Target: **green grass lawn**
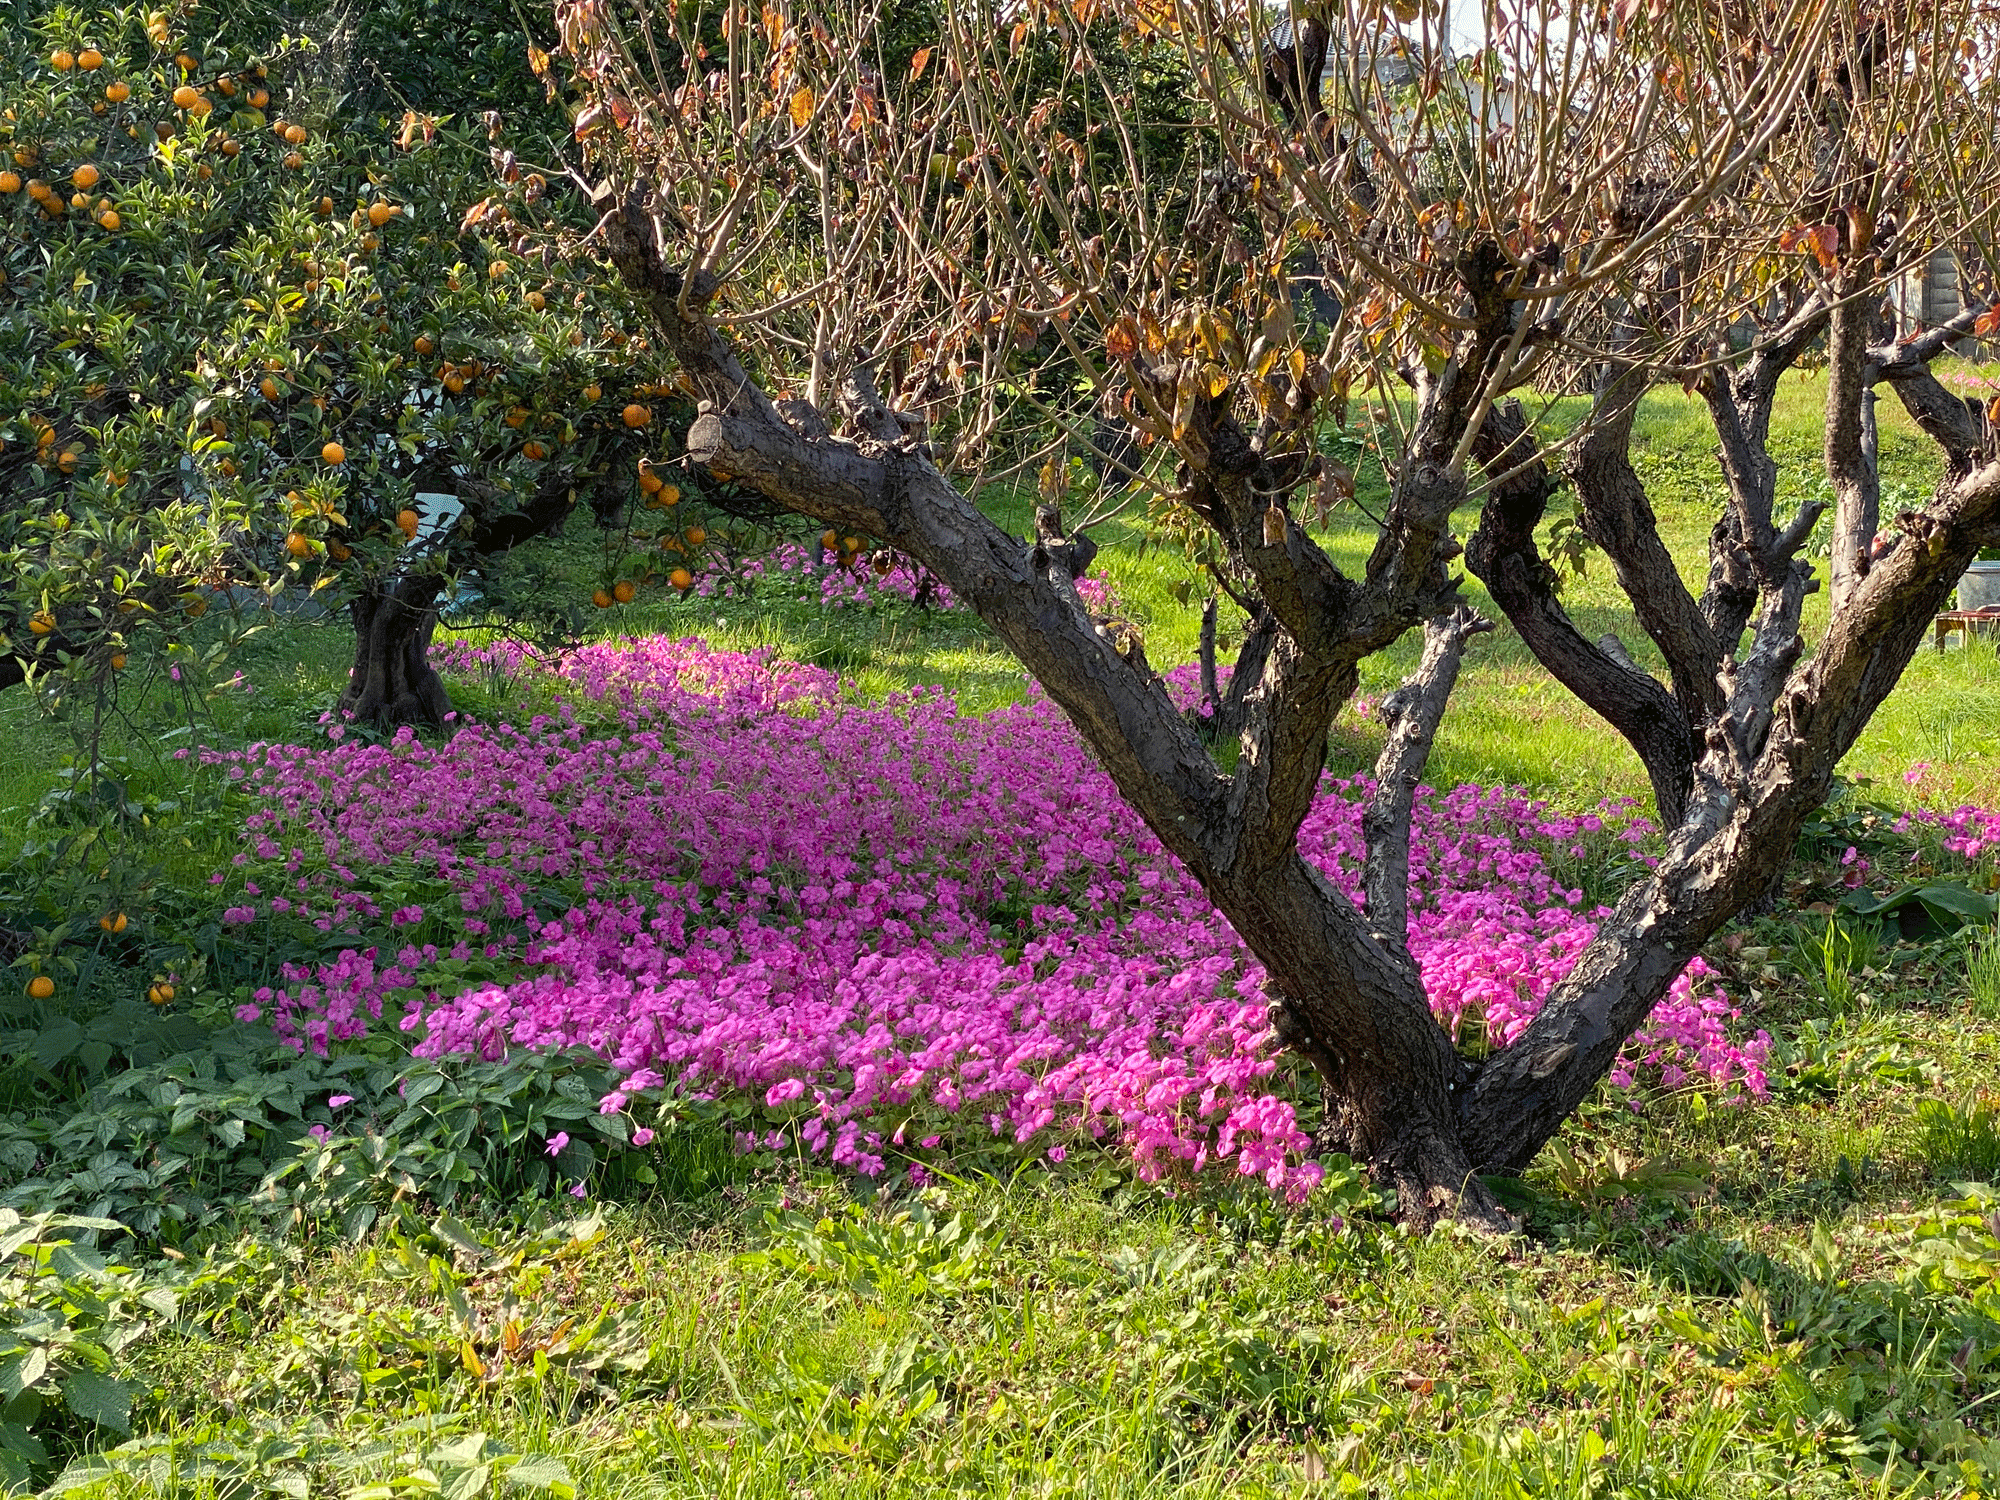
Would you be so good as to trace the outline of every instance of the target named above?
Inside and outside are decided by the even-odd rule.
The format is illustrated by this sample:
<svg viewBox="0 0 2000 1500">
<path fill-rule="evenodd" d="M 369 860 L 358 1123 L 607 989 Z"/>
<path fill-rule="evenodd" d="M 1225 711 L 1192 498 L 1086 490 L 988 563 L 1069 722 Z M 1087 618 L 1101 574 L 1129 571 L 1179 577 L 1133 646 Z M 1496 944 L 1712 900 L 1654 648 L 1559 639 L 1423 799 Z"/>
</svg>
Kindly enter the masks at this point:
<svg viewBox="0 0 2000 1500">
<path fill-rule="evenodd" d="M 765 646 L 837 669 L 873 696 L 918 684 L 947 684 L 974 713 L 1023 697 L 1028 687 L 1017 662 L 988 631 L 962 616 L 845 619 L 837 612 L 720 605 L 650 589 L 634 604 L 603 613 L 579 607 L 573 617 L 584 634 L 698 634 L 731 649 Z M 1503 781 L 1540 789 L 1565 802 L 1647 793 L 1640 764 L 1613 732 L 1546 675 L 1506 624 L 1474 646 L 1432 756 L 1433 781 Z M 1990 645 L 1921 654 L 1842 767 L 1887 800 L 1992 801 L 2000 796 L 1993 724 L 2000 724 L 2000 674 Z M 1635 463 L 1650 490 L 1666 540 L 1692 589 L 1706 576 L 1706 535 L 1723 501 L 1705 409 L 1695 397 L 1659 389 L 1646 397 L 1635 442 Z M 281 627 L 256 637 L 243 657 L 259 697 L 220 700 L 216 732 L 263 739 L 298 733 L 332 703 L 346 645 L 339 626 Z M 1100 573 L 1144 632 L 1149 659 L 1161 670 L 1195 659 L 1203 578 L 1181 551 L 1150 536 L 1137 516 L 1099 527 Z M 0 733 L 24 752 L 0 766 L 0 819 L 40 795 L 70 737 L 39 720 L 18 694 L 0 702 Z M 1781 464 L 1780 504 L 1806 498 L 1795 476 L 1818 468 L 1823 381 L 1805 373 L 1787 378 L 1773 420 L 1772 451 Z M 1886 513 L 1918 499 L 1937 476 L 1933 450 L 1892 399 L 1879 404 Z M 1588 637 L 1614 631 L 1643 665 L 1664 669 L 1599 555 L 1565 600 Z M 584 517 L 577 517 L 548 570 L 576 600 L 589 593 L 600 549 Z M 1339 564 L 1358 572 L 1373 542 L 1373 524 L 1360 508 L 1338 510 L 1320 538 Z M 1379 699 L 1413 667 L 1421 642 L 1414 633 L 1364 665 L 1362 696 Z M 1011 486 L 980 497 L 991 515 L 1019 534 L 1029 527 L 1030 501 Z M 1370 729 L 1347 714 L 1334 751 L 1343 766 L 1363 764 L 1372 752 Z M 1381 477 L 1364 469 L 1360 505 L 1379 511 Z M 1493 618 L 1499 617 L 1479 581 L 1466 576 L 1464 595 Z M 1808 639 L 1825 626 L 1824 593 L 1807 600 Z M 1240 620 L 1224 602 L 1224 646 L 1240 636 Z M 1905 790 L 1902 776 L 1918 762 L 1930 768 L 1920 788 Z M 150 736 L 140 729 L 122 736 L 143 758 Z M 1477 525 L 1470 509 L 1456 519 L 1461 536 Z"/>
<path fill-rule="evenodd" d="M 716 1124 L 662 1137 L 657 1181 L 602 1204 L 517 1199 L 475 1180 L 443 1218 L 420 1190 L 398 1189 L 352 1242 L 336 1217 L 293 1225 L 246 1201 L 182 1261 L 146 1254 L 131 1285 L 86 1260 L 50 1262 L 76 1326 L 115 1306 L 141 1331 L 114 1365 L 131 1382 L 133 1439 L 60 1416 L 40 1424 L 82 1494 L 160 1496 L 532 1494 L 537 1483 L 596 1497 L 1145 1496 L 1617 1497 L 1990 1495 L 2000 1488 L 2000 1218 L 1990 1185 L 2000 1178 L 2000 971 L 1976 981 L 1953 942 L 1888 947 L 1833 975 L 1808 949 L 1828 921 L 1824 909 L 1747 921 L 1713 957 L 1731 994 L 1775 1040 L 1770 1101 L 1733 1107 L 1690 1092 L 1592 1100 L 1515 1195 L 1530 1233 L 1511 1245 L 1402 1233 L 1350 1172 L 1297 1212 L 1244 1187 L 1149 1188 L 1111 1155 L 1077 1152 L 1062 1166 L 970 1161 L 961 1176 L 879 1195 L 808 1160 L 752 1174 Z M 250 682 L 205 702 L 197 732 L 161 738 L 174 683 L 140 661 L 104 737 L 150 821 L 127 848 L 157 865 L 155 898 L 199 924 L 207 878 L 233 851 L 242 805 L 171 757 L 191 742 L 297 738 L 331 705 L 348 645 L 340 628 L 286 625 L 252 637 L 234 658 Z M 824 664 L 870 695 L 943 682 L 975 711 L 1021 698 L 1021 671 L 976 622 L 899 610 L 871 617 L 671 598 L 655 593 L 583 622 L 604 632 L 693 634 Z M 1645 789 L 1634 757 L 1542 674 L 1506 628 L 1478 643 L 1439 741 L 1429 779 L 1515 782 L 1573 806 Z M 2000 676 L 1990 647 L 1921 656 L 1843 768 L 1889 804 L 2000 797 L 1991 726 L 2000 722 Z M 0 1065 L 0 1155 L 64 1111 L 102 1110 L 74 1136 L 108 1198 L 145 1173 L 205 1173 L 202 1156 L 125 1146 L 129 1110 L 154 1106 L 226 1145 L 262 1107 L 197 1076 L 78 1101 L 91 1081 L 17 1061 Z M 0 699 L 0 921 L 22 929 L 113 869 L 29 814 L 60 782 L 75 737 L 17 693 Z M 1671 391 L 1648 398 L 1640 459 L 1675 554 L 1693 581 L 1720 493 L 1699 406 Z M 1103 570 L 1162 668 L 1193 657 L 1197 616 L 1175 593 L 1197 579 L 1180 554 L 1107 526 Z M 1597 560 L 1569 600 L 1588 633 L 1616 630 L 1641 661 L 1652 657 Z M 1817 454 L 1819 382 L 1788 380 L 1777 426 L 1779 458 Z M 1892 487 L 1924 482 L 1924 446 L 1885 402 L 1884 449 Z M 513 718 L 540 706 L 518 683 L 461 685 L 467 712 Z M 587 595 L 595 542 L 579 533 L 555 550 L 554 572 Z M 1412 639 L 1368 665 L 1363 693 L 1379 697 L 1415 660 Z M 1372 754 L 1370 723 L 1344 714 L 1334 753 L 1344 769 Z M 1349 512 L 1325 538 L 1342 562 L 1359 564 L 1371 527 Z M 0 1341 L 0 1457 L 24 1409 L 6 1404 L 22 1373 Z M 1006 525 L 1026 524 L 1012 493 L 985 498 Z"/>
</svg>

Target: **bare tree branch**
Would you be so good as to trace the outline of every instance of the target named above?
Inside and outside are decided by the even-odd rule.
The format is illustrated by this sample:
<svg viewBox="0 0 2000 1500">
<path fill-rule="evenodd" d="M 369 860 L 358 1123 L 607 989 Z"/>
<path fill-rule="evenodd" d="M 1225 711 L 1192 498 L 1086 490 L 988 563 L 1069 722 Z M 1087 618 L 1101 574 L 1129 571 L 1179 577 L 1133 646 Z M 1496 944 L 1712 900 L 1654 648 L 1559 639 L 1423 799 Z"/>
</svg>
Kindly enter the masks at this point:
<svg viewBox="0 0 2000 1500">
<path fill-rule="evenodd" d="M 1472 636 L 1493 631 L 1494 625 L 1466 605 L 1426 622 L 1423 651 L 1417 670 L 1381 702 L 1379 713 L 1388 735 L 1376 762 L 1374 793 L 1363 815 L 1362 825 L 1367 851 L 1364 878 L 1368 916 L 1377 940 L 1395 951 L 1406 951 L 1409 857 L 1412 811 L 1417 787 Z"/>
</svg>

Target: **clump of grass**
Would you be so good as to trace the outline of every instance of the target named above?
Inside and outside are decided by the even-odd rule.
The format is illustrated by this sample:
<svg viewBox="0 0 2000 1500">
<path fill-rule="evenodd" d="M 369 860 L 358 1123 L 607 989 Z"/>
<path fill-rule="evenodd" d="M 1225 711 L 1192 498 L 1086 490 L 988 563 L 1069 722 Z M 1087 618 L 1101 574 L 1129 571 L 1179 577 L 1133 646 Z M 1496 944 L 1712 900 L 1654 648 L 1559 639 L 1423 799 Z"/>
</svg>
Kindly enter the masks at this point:
<svg viewBox="0 0 2000 1500">
<path fill-rule="evenodd" d="M 1991 1020 L 2000 1019 L 2000 926 L 1973 937 L 1968 943 L 1966 957 L 1966 984 L 1974 1012 L 1981 1019 Z"/>
<path fill-rule="evenodd" d="M 1881 929 L 1870 922 L 1847 923 L 1828 915 L 1823 931 L 1807 928 L 1794 937 L 1792 959 L 1794 969 L 1823 996 L 1834 1016 L 1845 1016 L 1867 1000 L 1859 981 L 1871 972 L 1881 945 Z"/>
<path fill-rule="evenodd" d="M 1957 1105 L 1938 1099 L 1923 1100 L 1916 1108 L 1920 1128 L 1919 1149 L 1935 1175 L 1948 1179 L 1965 1178 L 1983 1181 L 2000 1180 L 2000 1095 L 1984 1094 Z"/>
</svg>

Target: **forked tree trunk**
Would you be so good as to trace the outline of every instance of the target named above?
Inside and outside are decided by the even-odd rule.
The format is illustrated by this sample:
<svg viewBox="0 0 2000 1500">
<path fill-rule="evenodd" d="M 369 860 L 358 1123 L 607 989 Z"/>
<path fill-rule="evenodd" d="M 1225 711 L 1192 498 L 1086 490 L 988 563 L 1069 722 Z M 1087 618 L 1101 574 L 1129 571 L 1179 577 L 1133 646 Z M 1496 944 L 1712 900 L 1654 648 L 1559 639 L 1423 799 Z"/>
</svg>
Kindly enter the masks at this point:
<svg viewBox="0 0 2000 1500">
<path fill-rule="evenodd" d="M 428 649 L 438 621 L 436 604 L 443 585 L 435 576 L 392 579 L 382 590 L 360 594 L 350 604 L 356 635 L 355 658 L 338 706 L 341 716 L 379 729 L 407 725 L 441 726 L 452 707 L 444 683 L 428 661 Z"/>
<path fill-rule="evenodd" d="M 1713 402 L 1750 582 L 1700 602 L 1669 594 L 1650 512 L 1613 451 L 1578 472 L 1591 525 L 1624 574 L 1655 585 L 1641 619 L 1690 693 L 1723 706 L 1695 735 L 1692 707 L 1569 622 L 1531 549 L 1549 479 L 1516 408 L 1475 402 L 1473 372 L 1488 369 L 1514 336 L 1496 251 L 1461 264 L 1479 316 L 1466 352 L 1435 375 L 1415 370 L 1417 419 L 1366 578 L 1345 576 L 1272 497 L 1296 489 L 1302 475 L 1261 457 L 1225 407 L 1195 397 L 1185 431 L 1208 465 L 1182 464 L 1183 497 L 1256 580 L 1258 599 L 1277 621 L 1244 706 L 1239 755 L 1226 773 L 1138 652 L 1123 652 L 1080 603 L 1055 514 L 1028 545 L 1002 531 L 941 473 L 905 419 L 882 403 L 864 366 L 842 383 L 846 432 L 836 437 L 777 408 L 704 313 L 717 287 L 706 271 L 685 279 L 652 215 L 598 194 L 606 249 L 705 398 L 687 438 L 691 460 L 803 514 L 887 541 L 934 572 L 999 634 L 1076 725 L 1120 790 L 1263 963 L 1278 1036 L 1308 1058 L 1328 1086 L 1328 1143 L 1346 1151 L 1397 1192 L 1401 1213 L 1420 1228 L 1446 1216 L 1491 1229 L 1511 1223 L 1478 1174 L 1519 1172 L 1610 1069 L 1620 1049 L 1712 934 L 1770 885 L 1843 755 L 1903 671 L 1957 572 L 2000 526 L 2000 469 L 1966 411 L 1917 365 L 1877 360 L 1919 423 L 1945 440 L 1952 468 L 1924 514 L 1904 519 L 1911 540 L 1873 568 L 1805 665 L 1798 618 L 1811 573 L 1796 559 L 1818 508 L 1775 526 L 1764 434 L 1777 361 L 1765 350 Z M 1633 886 L 1524 1031 L 1476 1067 L 1460 1057 L 1433 1015 L 1406 940 L 1410 798 L 1468 638 L 1485 623 L 1458 607 L 1449 520 L 1466 496 L 1465 472 L 1450 461 L 1470 435 L 1482 464 L 1503 474 L 1472 559 L 1502 583 L 1494 592 L 1538 655 L 1641 748 L 1668 812 L 1668 844 L 1655 871 Z M 1320 789 L 1332 716 L 1358 687 L 1358 664 L 1422 620 L 1427 634 L 1422 665 L 1384 708 L 1392 726 L 1367 819 L 1366 910 L 1350 902 L 1300 853 L 1296 835 Z M 1174 365 L 1132 358 L 1128 378 L 1158 399 L 1179 389 Z M 1809 318 L 1784 331 L 1790 349 L 1812 331 Z M 1600 399 L 1633 399 L 1614 381 Z"/>
</svg>

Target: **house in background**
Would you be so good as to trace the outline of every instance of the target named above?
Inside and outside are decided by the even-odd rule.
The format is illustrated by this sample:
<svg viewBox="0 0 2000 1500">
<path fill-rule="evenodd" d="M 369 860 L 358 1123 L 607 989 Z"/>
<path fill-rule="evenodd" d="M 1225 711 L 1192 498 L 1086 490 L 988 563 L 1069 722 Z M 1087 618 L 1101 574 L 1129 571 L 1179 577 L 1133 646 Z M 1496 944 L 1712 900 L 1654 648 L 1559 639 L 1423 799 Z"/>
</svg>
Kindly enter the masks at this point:
<svg viewBox="0 0 2000 1500">
<path fill-rule="evenodd" d="M 1963 308 L 1960 259 L 1950 248 L 1939 247 L 1921 270 L 1907 273 L 1892 290 L 1891 299 L 1903 329 L 1938 325 L 1956 316 Z M 1967 337 L 1954 346 L 1954 351 L 1963 357 L 1983 361 L 1992 356 L 1991 344 Z"/>
</svg>

